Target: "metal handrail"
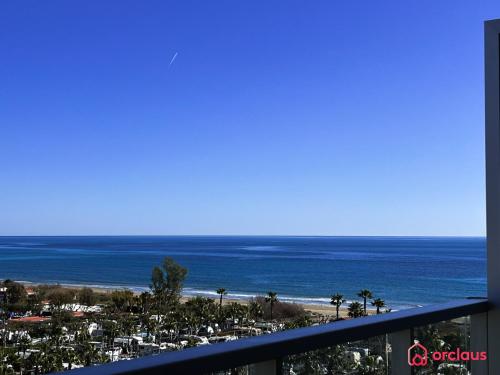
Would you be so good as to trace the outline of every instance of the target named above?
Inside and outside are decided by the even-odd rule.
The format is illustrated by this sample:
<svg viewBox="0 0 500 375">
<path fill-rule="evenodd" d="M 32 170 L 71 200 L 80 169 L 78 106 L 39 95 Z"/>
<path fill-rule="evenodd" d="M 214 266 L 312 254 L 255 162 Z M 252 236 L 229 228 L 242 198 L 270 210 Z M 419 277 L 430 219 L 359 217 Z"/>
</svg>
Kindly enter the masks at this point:
<svg viewBox="0 0 500 375">
<path fill-rule="evenodd" d="M 288 330 L 277 333 L 242 339 L 225 343 L 203 346 L 126 361 L 121 361 L 71 371 L 76 375 L 141 374 L 197 374 L 208 373 L 279 358 L 289 355 L 323 348 L 338 344 L 365 339 L 371 337 L 403 330 L 469 315 L 479 314 L 488 311 L 488 300 L 481 298 L 471 298 L 434 305 L 409 309 L 383 314 L 341 321 L 309 327 Z"/>
</svg>

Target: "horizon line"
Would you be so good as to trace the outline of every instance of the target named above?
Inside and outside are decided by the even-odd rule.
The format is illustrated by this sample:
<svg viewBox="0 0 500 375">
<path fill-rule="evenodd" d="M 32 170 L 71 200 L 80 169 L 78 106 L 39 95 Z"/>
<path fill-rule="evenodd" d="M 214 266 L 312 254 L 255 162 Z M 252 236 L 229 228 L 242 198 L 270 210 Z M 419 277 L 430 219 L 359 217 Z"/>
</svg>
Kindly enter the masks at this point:
<svg viewBox="0 0 500 375">
<path fill-rule="evenodd" d="M 300 234 L 46 234 L 40 235 L 36 234 L 22 235 L 18 234 L 8 235 L 1 234 L 0 238 L 7 237 L 365 237 L 380 238 L 384 237 L 405 238 L 427 238 L 431 237 L 440 238 L 486 238 L 486 234 L 480 235 L 332 235 Z"/>
</svg>

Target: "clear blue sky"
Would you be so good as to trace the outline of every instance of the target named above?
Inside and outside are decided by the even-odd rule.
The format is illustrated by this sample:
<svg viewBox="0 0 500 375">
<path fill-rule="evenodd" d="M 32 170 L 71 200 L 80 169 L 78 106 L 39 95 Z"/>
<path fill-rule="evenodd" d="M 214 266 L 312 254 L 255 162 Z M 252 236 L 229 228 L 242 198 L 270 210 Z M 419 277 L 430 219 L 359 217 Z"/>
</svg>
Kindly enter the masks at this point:
<svg viewBox="0 0 500 375">
<path fill-rule="evenodd" d="M 2 1 L 0 10 L 0 235 L 102 234 L 289 234 L 352 235 L 485 235 L 483 98 L 483 20 L 500 17 L 499 1 L 185 1 L 60 1 Z"/>
</svg>

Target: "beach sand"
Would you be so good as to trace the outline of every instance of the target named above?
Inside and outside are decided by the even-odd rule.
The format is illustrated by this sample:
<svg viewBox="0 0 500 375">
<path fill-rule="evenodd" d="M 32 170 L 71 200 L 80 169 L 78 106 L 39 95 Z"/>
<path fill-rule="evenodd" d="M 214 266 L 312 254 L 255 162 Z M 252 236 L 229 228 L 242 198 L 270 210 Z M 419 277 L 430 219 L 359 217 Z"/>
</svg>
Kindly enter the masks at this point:
<svg viewBox="0 0 500 375">
<path fill-rule="evenodd" d="M 305 311 L 326 319 L 335 318 L 336 314 L 335 306 L 323 304 L 304 304 L 296 303 L 301 306 L 302 306 Z M 65 288 L 79 290 L 88 287 L 97 293 L 102 293 L 107 294 L 117 290 L 123 290 L 124 288 L 91 287 L 84 285 L 51 284 L 35 283 L 21 282 L 26 287 L 41 285 L 51 285 L 55 286 L 58 285 Z M 249 304 L 249 300 L 224 297 L 223 300 L 223 305 L 231 303 L 237 303 L 245 305 Z M 347 318 L 348 314 L 347 303 L 346 306 L 342 306 L 339 311 L 339 316 L 342 318 Z M 196 296 L 181 296 L 181 302 L 185 302 Z M 371 309 L 367 310 L 368 315 L 372 315 L 376 312 Z M 211 298 L 217 303 L 219 302 L 219 298 Z M 139 295 L 140 292 L 133 291 L 135 295 Z"/>
<path fill-rule="evenodd" d="M 303 307 L 305 311 L 312 313 L 316 315 L 321 315 L 327 317 L 332 317 L 332 318 L 336 316 L 336 311 L 335 307 L 330 305 L 314 304 L 297 304 Z M 235 302 L 241 304 L 246 305 L 250 302 L 248 300 L 238 299 L 233 299 L 224 297 L 223 301 L 223 305 Z M 347 307 L 341 307 L 339 311 L 339 316 L 346 319 L 348 312 Z M 193 296 L 185 296 L 181 298 L 182 303 L 188 300 Z M 219 299 L 213 298 L 218 304 Z M 368 311 L 368 315 L 372 313 L 372 311 Z"/>
</svg>

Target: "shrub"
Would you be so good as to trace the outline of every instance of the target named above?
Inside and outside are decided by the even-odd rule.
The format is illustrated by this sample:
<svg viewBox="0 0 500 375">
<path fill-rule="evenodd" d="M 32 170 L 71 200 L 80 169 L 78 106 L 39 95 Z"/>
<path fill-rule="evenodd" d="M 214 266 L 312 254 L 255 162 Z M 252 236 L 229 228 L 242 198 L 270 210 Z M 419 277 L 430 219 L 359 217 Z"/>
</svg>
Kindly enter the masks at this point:
<svg viewBox="0 0 500 375">
<path fill-rule="evenodd" d="M 90 306 L 94 305 L 96 302 L 96 296 L 94 292 L 91 288 L 85 287 L 78 291 L 78 299 L 79 303 L 83 305 Z"/>
<path fill-rule="evenodd" d="M 296 319 L 302 317 L 306 315 L 304 308 L 300 305 L 295 303 L 290 303 L 278 301 L 274 303 L 273 308 L 273 319 Z M 271 316 L 270 303 L 266 302 L 265 297 L 259 296 L 252 299 L 251 302 L 255 302 L 261 306 L 263 312 L 263 316 L 264 320 L 269 320 Z"/>
</svg>

